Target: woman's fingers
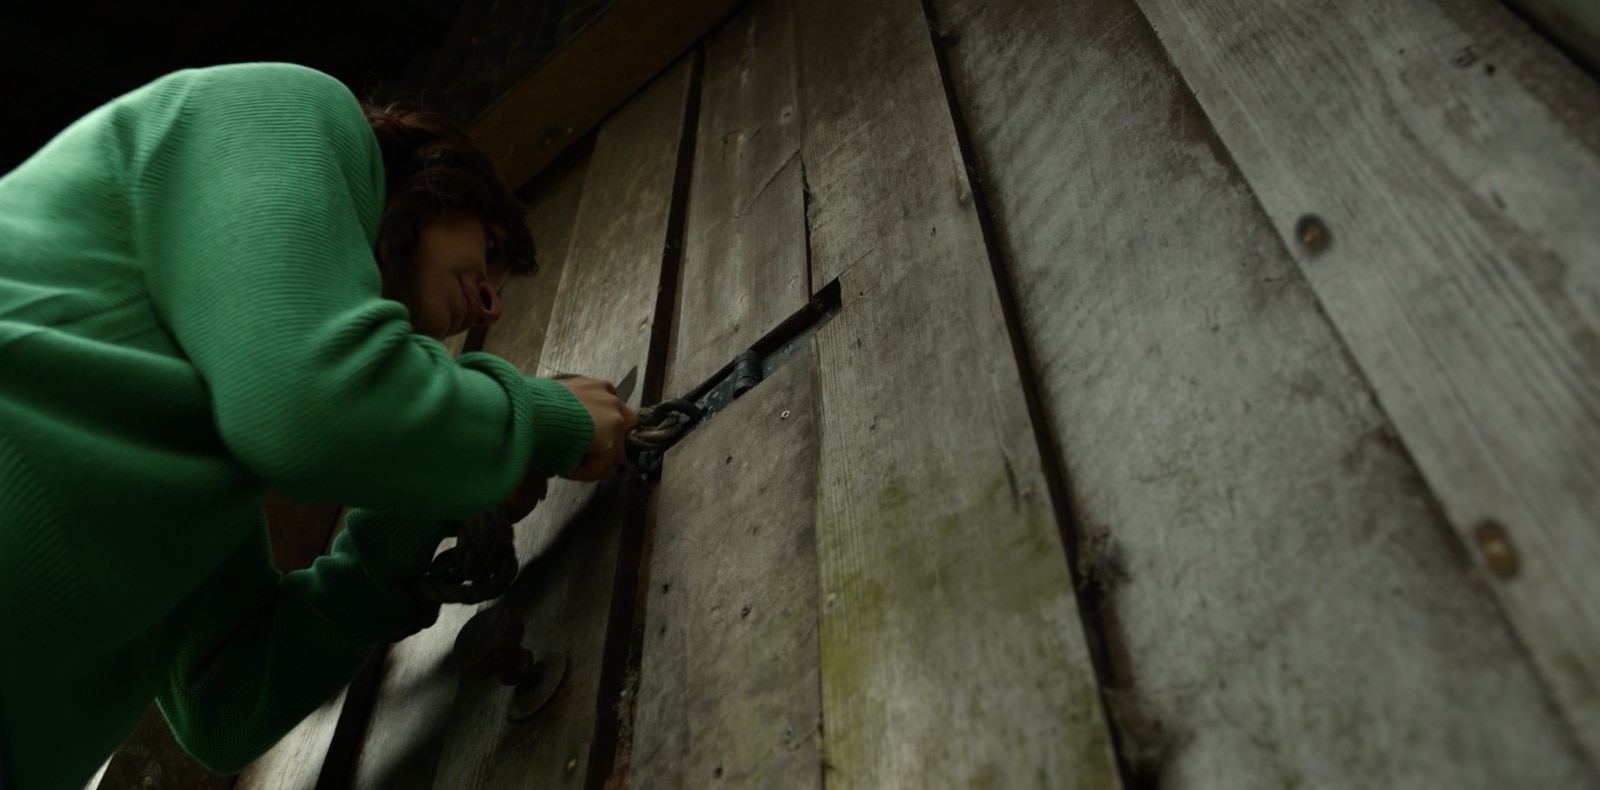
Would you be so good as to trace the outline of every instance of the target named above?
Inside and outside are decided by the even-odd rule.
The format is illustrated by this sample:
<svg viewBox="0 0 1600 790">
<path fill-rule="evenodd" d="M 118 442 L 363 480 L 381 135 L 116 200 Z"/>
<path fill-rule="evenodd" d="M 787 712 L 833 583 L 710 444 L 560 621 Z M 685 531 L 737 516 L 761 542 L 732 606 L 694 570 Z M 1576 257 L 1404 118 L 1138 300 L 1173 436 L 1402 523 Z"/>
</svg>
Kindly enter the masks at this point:
<svg viewBox="0 0 1600 790">
<path fill-rule="evenodd" d="M 568 388 L 589 411 L 594 427 L 594 437 L 582 461 L 566 477 L 577 480 L 601 480 L 626 461 L 625 435 L 637 424 L 637 415 L 618 397 L 613 384 L 599 379 L 579 378 L 567 378 L 556 380 Z"/>
</svg>

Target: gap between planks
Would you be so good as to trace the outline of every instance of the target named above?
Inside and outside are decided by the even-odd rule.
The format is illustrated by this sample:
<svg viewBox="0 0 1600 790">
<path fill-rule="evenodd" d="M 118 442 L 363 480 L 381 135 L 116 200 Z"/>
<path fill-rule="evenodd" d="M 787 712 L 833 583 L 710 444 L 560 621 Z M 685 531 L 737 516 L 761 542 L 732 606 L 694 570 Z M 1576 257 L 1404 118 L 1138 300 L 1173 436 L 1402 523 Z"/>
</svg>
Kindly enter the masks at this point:
<svg viewBox="0 0 1600 790">
<path fill-rule="evenodd" d="M 1111 660 L 1107 627 L 1101 614 L 1100 587 L 1085 583 L 1080 552 L 1085 537 L 1071 505 L 1072 501 L 1061 454 L 1044 405 L 1039 378 L 1023 325 L 1015 286 L 1001 246 L 983 176 L 955 88 L 945 38 L 948 32 L 942 25 L 933 0 L 920 0 L 929 28 L 930 38 L 961 156 L 967 171 L 968 183 L 1002 313 L 1021 382 L 1021 388 L 1040 457 L 1041 467 L 1061 538 L 1067 569 L 1079 594 L 1077 609 L 1099 689 L 1119 688 L 1117 672 Z M 1109 727 L 1111 740 L 1123 786 L 1131 790 L 1147 787 L 1131 768 L 1120 727 Z"/>
<path fill-rule="evenodd" d="M 656 493 L 653 486 L 640 490 L 623 517 L 624 532 L 605 651 L 598 711 L 599 730 L 596 748 L 591 749 L 590 786 L 615 786 L 613 779 L 621 771 L 621 785 L 625 787 L 630 750 L 621 737 L 624 730 L 631 732 L 635 705 L 624 705 L 623 693 L 629 689 L 630 654 L 634 631 L 646 616 Z M 667 365 L 673 351 L 681 295 L 685 224 L 694 164 L 704 73 L 705 54 L 703 41 L 688 56 L 692 64 L 671 194 L 655 311 L 655 323 L 648 349 L 640 403 L 653 404 L 662 400 Z M 622 727 L 622 717 L 628 717 L 628 727 Z"/>
</svg>

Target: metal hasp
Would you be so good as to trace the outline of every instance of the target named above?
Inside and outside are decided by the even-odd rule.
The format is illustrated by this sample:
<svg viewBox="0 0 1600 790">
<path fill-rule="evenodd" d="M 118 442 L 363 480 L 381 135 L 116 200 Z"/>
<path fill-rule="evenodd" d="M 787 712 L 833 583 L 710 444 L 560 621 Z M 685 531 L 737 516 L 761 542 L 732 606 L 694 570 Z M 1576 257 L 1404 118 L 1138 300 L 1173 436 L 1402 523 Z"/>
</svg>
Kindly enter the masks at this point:
<svg viewBox="0 0 1600 790">
<path fill-rule="evenodd" d="M 761 355 L 751 349 L 740 352 L 735 358 L 733 364 L 732 382 L 733 398 L 737 398 L 755 387 L 762 380 Z"/>
<path fill-rule="evenodd" d="M 496 676 L 501 683 L 515 688 L 508 714 L 510 721 L 521 721 L 531 717 L 552 698 L 565 678 L 568 663 L 565 655 L 557 654 L 537 658 L 520 644 L 524 629 L 520 618 L 503 605 L 496 605 L 478 613 L 465 624 L 457 636 L 446 666 L 468 677 Z"/>
<path fill-rule="evenodd" d="M 664 401 L 658 406 L 640 410 L 642 428 L 646 410 L 667 408 L 674 404 L 682 404 L 668 409 L 687 416 L 671 426 L 672 435 L 662 437 L 648 445 L 636 442 L 630 435 L 629 452 L 635 470 L 648 479 L 658 477 L 665 451 L 695 428 L 712 418 L 736 399 L 752 389 L 800 352 L 818 330 L 840 311 L 841 303 L 839 282 L 835 280 L 822 288 L 806 306 L 758 341 L 749 349 L 739 352 L 731 363 L 683 398 Z M 652 411 L 652 419 L 662 416 Z"/>
</svg>

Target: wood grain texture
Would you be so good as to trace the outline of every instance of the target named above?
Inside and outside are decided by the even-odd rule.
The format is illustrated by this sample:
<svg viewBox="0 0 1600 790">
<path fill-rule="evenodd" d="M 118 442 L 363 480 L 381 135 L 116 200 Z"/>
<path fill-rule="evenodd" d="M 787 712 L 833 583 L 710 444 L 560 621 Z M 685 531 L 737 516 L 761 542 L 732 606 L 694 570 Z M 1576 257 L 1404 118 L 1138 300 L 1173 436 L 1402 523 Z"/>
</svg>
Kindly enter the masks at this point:
<svg viewBox="0 0 1600 790">
<path fill-rule="evenodd" d="M 789 0 L 763 0 L 749 5 L 707 42 L 694 176 L 690 189 L 674 357 L 665 392 L 680 395 L 701 384 L 780 322 L 804 306 L 810 295 L 806 257 L 803 171 L 800 162 L 793 8 Z"/>
<path fill-rule="evenodd" d="M 502 178 L 514 187 L 525 183 L 692 46 L 737 6 L 739 0 L 619 0 L 603 15 L 488 110 L 471 128 L 472 137 L 495 161 Z"/>
<path fill-rule="evenodd" d="M 601 699 L 601 667 L 606 658 L 623 520 L 631 503 L 643 500 L 639 484 L 621 476 L 598 486 L 553 480 L 548 498 L 518 528 L 518 556 L 533 559 L 503 601 L 524 616 L 526 645 L 537 654 L 562 653 L 569 660 L 566 679 L 550 703 L 529 721 L 511 724 L 506 718 L 511 691 L 492 680 L 463 680 L 454 705 L 435 784 L 439 788 L 586 787 L 591 770 L 605 767 L 590 747 L 614 748 L 595 742 L 604 725 L 597 716 L 610 705 Z M 572 241 L 540 360 L 552 369 L 619 380 L 635 368 L 645 375 L 664 251 L 692 66 L 685 58 L 616 114 L 599 131 L 572 233 Z"/>
<path fill-rule="evenodd" d="M 552 376 L 562 372 L 540 365 L 540 357 L 572 239 L 572 231 L 590 160 L 587 151 L 576 151 L 567 161 L 553 165 L 549 184 L 528 199 L 528 223 L 537 247 L 538 270 L 528 277 L 515 277 L 502 290 L 505 315 L 515 314 L 521 317 L 514 326 L 502 320 L 486 335 L 483 350 L 511 361 L 529 375 Z"/>
<path fill-rule="evenodd" d="M 346 690 L 342 691 L 304 719 L 270 750 L 239 774 L 234 790 L 314 790 L 317 785 L 346 696 Z"/>
<path fill-rule="evenodd" d="M 512 689 L 493 679 L 461 679 L 448 720 L 434 788 L 581 788 L 590 786 L 591 752 L 599 725 L 601 674 L 626 499 L 639 493 L 629 487 L 640 485 L 619 477 L 602 484 L 581 487 L 563 480 L 552 482 L 550 498 L 539 507 L 551 509 L 543 517 L 537 512 L 519 527 L 518 556 L 532 556 L 515 586 L 500 600 L 522 615 L 526 632 L 521 643 L 538 657 L 560 654 L 568 661 L 566 678 L 549 703 L 527 722 L 507 721 Z"/>
<path fill-rule="evenodd" d="M 443 664 L 461 627 L 479 610 L 479 606 L 446 606 L 437 624 L 392 646 L 384 666 L 384 675 L 352 784 L 357 788 L 377 790 L 403 790 L 432 787 L 459 681 Z M 515 277 L 502 288 L 503 316 L 485 336 L 483 350 L 506 359 L 525 373 L 543 375 L 538 364 L 551 311 L 565 265 L 572 229 L 588 168 L 588 150 L 575 150 L 569 161 L 552 167 L 552 178 L 528 199 L 528 223 L 538 249 L 539 270 L 529 277 Z"/>
<path fill-rule="evenodd" d="M 1123 754 L 1167 788 L 1394 787 L 1593 787 L 1597 782 L 1523 652 L 1303 278 L 1136 6 L 1127 0 L 1094 0 L 1067 8 L 1040 0 L 936 0 L 955 87 L 1015 287 L 1046 410 L 1062 454 L 1081 531 L 1109 536 L 1110 550 L 1087 582 L 1106 590 L 1104 614 L 1118 658 L 1112 712 L 1125 724 Z"/>
<path fill-rule="evenodd" d="M 668 452 L 660 485 L 630 781 L 639 787 L 821 788 L 821 707 L 818 668 L 818 605 L 815 530 L 817 440 L 814 354 L 805 352 Z"/>
<path fill-rule="evenodd" d="M 1474 556 L 1483 556 L 1474 534 L 1493 521 L 1510 539 L 1493 550 L 1518 557 L 1520 569 L 1506 576 L 1483 572 L 1594 763 L 1600 760 L 1600 532 L 1600 221 L 1600 88 L 1496 2 L 1411 0 L 1376 13 L 1337 3 L 1140 3 L 1281 237 L 1296 251 L 1301 270 L 1351 351 L 1456 531 Z M 1332 242 L 1320 255 L 1298 245 L 1295 225 L 1313 212 L 1324 222 Z"/>
<path fill-rule="evenodd" d="M 391 646 L 385 658 L 380 683 L 351 783 L 352 787 L 375 790 L 422 790 L 433 786 L 449 713 L 459 684 L 459 676 L 443 665 L 458 632 L 479 606 L 445 606 L 435 624 Z M 455 545 L 452 538 L 441 545 L 441 549 Z"/>
<path fill-rule="evenodd" d="M 1107 788 L 1120 783 L 1024 396 L 922 7 L 914 0 L 820 0 L 797 5 L 806 170 L 809 183 L 813 286 L 841 278 L 843 311 L 817 334 L 822 401 L 817 534 L 820 571 L 822 686 L 829 788 L 970 787 Z"/>
</svg>

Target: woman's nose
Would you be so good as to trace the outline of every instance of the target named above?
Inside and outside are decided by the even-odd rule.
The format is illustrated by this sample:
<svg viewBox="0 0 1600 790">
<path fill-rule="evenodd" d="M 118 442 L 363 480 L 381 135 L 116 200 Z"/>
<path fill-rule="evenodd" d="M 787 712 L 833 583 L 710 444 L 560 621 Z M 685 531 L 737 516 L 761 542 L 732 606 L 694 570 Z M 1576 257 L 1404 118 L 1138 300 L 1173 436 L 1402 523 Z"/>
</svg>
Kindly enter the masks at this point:
<svg viewBox="0 0 1600 790">
<path fill-rule="evenodd" d="M 482 310 L 479 323 L 485 327 L 498 321 L 502 313 L 502 303 L 496 291 L 486 279 L 481 279 L 477 285 L 478 296 Z"/>
</svg>

